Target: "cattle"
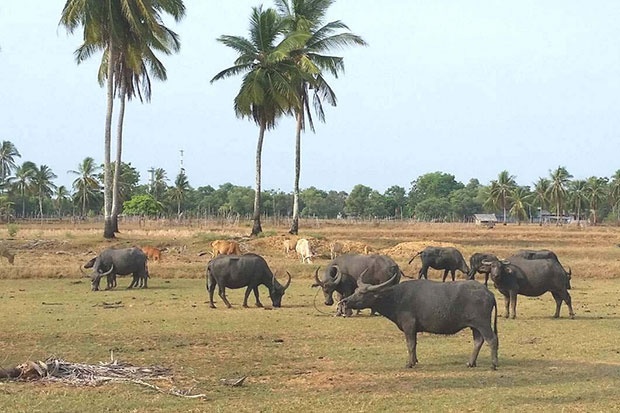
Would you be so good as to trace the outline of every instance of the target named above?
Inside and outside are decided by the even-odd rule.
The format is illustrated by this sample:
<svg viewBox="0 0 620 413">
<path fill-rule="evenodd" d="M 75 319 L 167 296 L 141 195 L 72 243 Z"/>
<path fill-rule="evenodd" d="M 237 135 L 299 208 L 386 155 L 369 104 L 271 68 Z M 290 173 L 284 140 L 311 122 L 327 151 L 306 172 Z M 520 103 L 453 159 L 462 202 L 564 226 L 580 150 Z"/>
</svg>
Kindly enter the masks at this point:
<svg viewBox="0 0 620 413">
<path fill-rule="evenodd" d="M 283 249 L 285 256 L 287 256 L 288 257 L 290 253 L 293 249 L 293 245 L 292 240 L 288 239 L 285 239 L 283 242 Z"/>
<path fill-rule="evenodd" d="M 221 254 L 224 255 L 241 255 L 240 248 L 238 242 L 231 240 L 215 240 L 211 244 L 213 250 L 212 254 L 214 258 Z"/>
<path fill-rule="evenodd" d="M 530 260 L 539 259 L 548 259 L 555 260 L 558 264 L 564 268 L 560 262 L 557 256 L 553 251 L 545 249 L 537 250 L 524 249 L 518 251 L 512 256 L 519 257 Z M 570 281 L 571 279 L 571 271 L 569 267 L 569 271 L 565 271 L 567 278 L 567 289 L 571 289 Z"/>
<path fill-rule="evenodd" d="M 147 256 L 148 259 L 152 261 L 161 261 L 161 250 L 155 247 L 151 246 L 143 246 L 141 249 Z"/>
<path fill-rule="evenodd" d="M 429 246 L 414 255 L 409 262 L 409 265 L 419 254 L 423 265 L 419 271 L 419 278 L 423 278 L 428 279 L 427 271 L 429 267 L 440 270 L 445 270 L 441 281 L 445 281 L 449 272 L 451 273 L 452 281 L 455 281 L 455 271 L 459 270 L 465 274 L 469 274 L 469 269 L 460 251 L 453 247 L 435 247 Z"/>
<path fill-rule="evenodd" d="M 537 297 L 547 292 L 551 292 L 556 303 L 556 310 L 553 317 L 559 318 L 562 301 L 568 306 L 570 319 L 575 317 L 571 297 L 568 291 L 568 275 L 556 259 L 539 259 L 529 260 L 515 255 L 505 260 L 490 261 L 490 276 L 496 287 L 505 298 L 505 317 L 509 318 L 512 312 L 512 319 L 516 318 L 517 294 L 533 297 Z"/>
<path fill-rule="evenodd" d="M 98 291 L 101 278 L 106 276 L 107 280 L 107 290 L 116 287 L 116 275 L 125 275 L 132 274 L 133 279 L 128 288 L 140 287 L 147 288 L 148 271 L 146 254 L 140 249 L 136 247 L 131 248 L 117 249 L 109 248 L 104 250 L 96 257 L 85 264 L 85 269 L 92 264 L 91 283 L 91 287 L 92 291 Z"/>
<path fill-rule="evenodd" d="M 340 255 L 344 252 L 344 246 L 341 242 L 335 241 L 334 241 L 329 244 L 330 252 L 330 259 L 334 260 L 333 259 Z"/>
<path fill-rule="evenodd" d="M 346 297 L 353 294 L 357 286 L 357 280 L 363 275 L 364 282 L 370 284 L 379 284 L 391 278 L 394 273 L 398 274 L 397 279 L 393 280 L 397 284 L 400 280 L 400 276 L 401 272 L 399 267 L 393 259 L 385 255 L 373 254 L 369 255 L 349 254 L 344 254 L 330 261 L 321 279 L 318 276 L 319 267 L 315 272 L 315 283 L 313 287 L 320 286 L 323 292 L 325 305 L 331 306 L 334 302 L 333 297 L 334 292 L 338 293 L 341 297 Z M 352 311 L 349 310 L 345 315 L 351 315 Z M 340 310 L 336 314 L 341 314 Z"/>
<path fill-rule="evenodd" d="M 475 367 L 480 349 L 485 341 L 490 346 L 492 368 L 496 369 L 498 365 L 497 307 L 494 295 L 486 288 L 479 283 L 470 280 L 451 283 L 442 283 L 422 279 L 406 281 L 398 284 L 393 283 L 398 277 L 395 273 L 391 279 L 378 285 L 366 284 L 360 278 L 355 293 L 343 299 L 340 304 L 347 309 L 355 309 L 370 308 L 393 322 L 405 334 L 409 355 L 406 367 L 412 369 L 418 362 L 416 350 L 418 332 L 425 332 L 437 334 L 454 334 L 467 327 L 472 329 L 474 345 L 467 367 Z"/>
<path fill-rule="evenodd" d="M 236 289 L 246 287 L 245 296 L 244 295 L 243 307 L 248 307 L 247 302 L 250 292 L 254 292 L 257 307 L 263 306 L 259 299 L 259 295 L 258 286 L 263 285 L 268 288 L 273 307 L 280 307 L 282 298 L 291 281 L 291 276 L 287 271 L 288 281 L 284 287 L 278 282 L 263 257 L 250 253 L 241 255 L 221 255 L 213 259 L 208 263 L 206 273 L 207 277 L 206 284 L 211 308 L 216 308 L 213 301 L 213 295 L 216 285 L 218 288 L 218 294 L 222 299 L 227 307 L 231 309 L 231 305 L 226 297 L 225 292 L 226 288 Z"/>
<path fill-rule="evenodd" d="M 15 254 L 7 248 L 3 246 L 0 246 L 0 256 L 7 258 L 9 264 L 13 265 L 14 263 Z"/>
<path fill-rule="evenodd" d="M 302 263 L 308 262 L 306 263 L 312 264 L 311 258 L 316 255 L 313 250 L 308 240 L 303 238 L 302 238 L 297 241 L 295 248 L 296 252 Z"/>
<path fill-rule="evenodd" d="M 468 275 L 468 279 L 473 280 L 475 279 L 475 273 L 485 274 L 485 286 L 488 286 L 489 272 L 490 270 L 488 266 L 482 263 L 486 261 L 488 262 L 493 261 L 498 259 L 494 254 L 486 253 L 474 253 L 470 258 L 470 269 Z"/>
</svg>

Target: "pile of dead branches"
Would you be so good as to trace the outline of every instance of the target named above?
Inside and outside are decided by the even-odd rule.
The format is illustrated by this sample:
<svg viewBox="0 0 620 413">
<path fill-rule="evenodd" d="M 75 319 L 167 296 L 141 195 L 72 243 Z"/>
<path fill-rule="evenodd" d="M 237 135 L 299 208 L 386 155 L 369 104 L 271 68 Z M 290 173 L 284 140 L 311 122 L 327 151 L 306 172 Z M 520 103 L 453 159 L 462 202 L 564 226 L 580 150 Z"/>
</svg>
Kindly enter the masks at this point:
<svg viewBox="0 0 620 413">
<path fill-rule="evenodd" d="M 123 363 L 116 360 L 106 363 L 101 362 L 96 365 L 73 363 L 54 357 L 50 357 L 46 360 L 35 362 L 29 361 L 7 370 L 0 368 L 0 377 L 17 380 L 28 381 L 38 380 L 50 382 L 59 382 L 76 386 L 95 386 L 111 382 L 117 382 L 133 383 L 147 387 L 162 393 L 191 398 L 201 398 L 207 396 L 203 394 L 191 395 L 189 391 L 183 391 L 173 388 L 166 391 L 144 380 L 171 380 L 171 369 L 161 366 L 137 367 L 127 363 Z"/>
</svg>

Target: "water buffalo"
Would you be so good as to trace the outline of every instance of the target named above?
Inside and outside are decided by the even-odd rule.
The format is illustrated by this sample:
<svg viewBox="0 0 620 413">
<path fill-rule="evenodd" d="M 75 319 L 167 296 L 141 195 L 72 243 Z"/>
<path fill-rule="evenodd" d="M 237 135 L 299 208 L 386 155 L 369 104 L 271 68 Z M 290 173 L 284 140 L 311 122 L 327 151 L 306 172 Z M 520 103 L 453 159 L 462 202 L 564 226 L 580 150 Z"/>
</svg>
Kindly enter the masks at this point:
<svg viewBox="0 0 620 413">
<path fill-rule="evenodd" d="M 490 262 L 490 275 L 496 287 L 505 298 L 505 315 L 507 319 L 512 311 L 512 319 L 516 318 L 517 294 L 533 297 L 537 297 L 547 292 L 551 292 L 556 302 L 556 310 L 553 317 L 558 319 L 562 300 L 567 304 L 571 319 L 575 316 L 572 306 L 571 297 L 568 291 L 568 275 L 556 259 L 527 259 L 517 256 L 513 256 L 506 260 L 499 260 Z"/>
<path fill-rule="evenodd" d="M 331 306 L 334 302 L 332 293 L 336 292 L 342 297 L 346 297 L 352 294 L 357 287 L 357 281 L 361 274 L 364 273 L 363 278 L 365 283 L 372 284 L 379 284 L 391 278 L 394 273 L 398 275 L 394 281 L 397 284 L 400 280 L 400 269 L 394 260 L 385 255 L 373 254 L 369 255 L 345 254 L 334 258 L 328 265 L 321 280 L 318 276 L 319 268 L 315 272 L 315 283 L 312 287 L 321 286 L 324 295 L 325 305 Z M 349 310 L 345 315 L 350 315 L 353 313 Z"/>
<path fill-rule="evenodd" d="M 92 291 L 98 291 L 101 278 L 106 276 L 107 280 L 107 289 L 116 287 L 116 275 L 125 275 L 132 274 L 133 278 L 128 288 L 139 287 L 147 288 L 148 271 L 146 254 L 139 248 L 133 247 L 131 248 L 118 249 L 108 248 L 101 252 L 95 259 L 88 262 L 85 266 L 86 269 L 92 262 L 91 285 Z"/>
<path fill-rule="evenodd" d="M 523 249 L 514 254 L 513 257 L 520 257 L 528 260 L 541 259 L 548 259 L 555 260 L 558 264 L 564 268 L 560 262 L 557 256 L 553 251 L 545 249 L 537 250 Z M 567 277 L 567 289 L 571 289 L 570 281 L 571 279 L 571 271 L 570 266 L 567 272 L 565 269 L 565 273 Z"/>
<path fill-rule="evenodd" d="M 241 255 L 221 255 L 211 260 L 207 266 L 207 281 L 206 285 L 209 296 L 211 308 L 216 308 L 213 301 L 213 296 L 216 285 L 218 286 L 218 294 L 229 309 L 231 305 L 227 299 L 225 293 L 225 288 L 230 288 L 234 289 L 247 287 L 244 295 L 243 307 L 248 307 L 247 302 L 250 292 L 253 291 L 256 299 L 256 307 L 262 307 L 263 306 L 259 299 L 258 285 L 265 285 L 269 290 L 269 295 L 272 301 L 273 307 L 280 307 L 282 298 L 291 281 L 291 277 L 288 271 L 288 282 L 283 286 L 278 282 L 263 257 L 256 254 L 249 253 Z"/>
<path fill-rule="evenodd" d="M 459 270 L 465 274 L 469 274 L 469 269 L 460 251 L 453 247 L 435 247 L 429 246 L 414 255 L 409 262 L 409 265 L 419 254 L 422 262 L 422 266 L 419 272 L 419 278 L 423 278 L 428 279 L 427 272 L 429 267 L 440 270 L 445 270 L 442 279 L 444 283 L 449 271 L 451 273 L 452 281 L 455 281 L 455 271 Z"/>
<path fill-rule="evenodd" d="M 497 369 L 498 363 L 497 308 L 494 295 L 485 287 L 474 281 L 461 281 L 453 283 L 441 283 L 422 279 L 407 281 L 394 285 L 394 280 L 390 280 L 378 285 L 365 284 L 360 278 L 356 292 L 339 303 L 349 309 L 371 308 L 390 320 L 405 334 L 409 357 L 406 367 L 411 368 L 418 362 L 416 351 L 417 332 L 426 332 L 438 334 L 454 334 L 467 327 L 472 328 L 474 347 L 467 366 L 475 368 L 478 355 L 485 340 L 491 348 L 492 369 Z M 495 317 L 491 316 L 495 308 Z"/>
<path fill-rule="evenodd" d="M 488 286 L 489 273 L 490 271 L 489 266 L 482 263 L 485 261 L 490 262 L 498 259 L 494 254 L 486 253 L 474 253 L 470 258 L 470 269 L 468 275 L 468 279 L 473 280 L 475 279 L 475 273 L 485 274 L 485 286 Z"/>
</svg>

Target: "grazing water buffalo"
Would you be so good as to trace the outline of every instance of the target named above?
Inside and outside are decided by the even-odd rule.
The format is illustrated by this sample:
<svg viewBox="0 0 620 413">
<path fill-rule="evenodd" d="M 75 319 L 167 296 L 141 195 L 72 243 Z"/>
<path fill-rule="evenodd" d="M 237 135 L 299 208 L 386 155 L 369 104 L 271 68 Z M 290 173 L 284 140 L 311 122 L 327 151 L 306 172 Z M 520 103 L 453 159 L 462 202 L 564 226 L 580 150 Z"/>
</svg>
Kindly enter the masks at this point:
<svg viewBox="0 0 620 413">
<path fill-rule="evenodd" d="M 455 281 L 455 271 L 459 270 L 465 274 L 469 274 L 469 269 L 460 251 L 452 247 L 433 247 L 429 246 L 414 255 L 409 262 L 409 265 L 419 254 L 422 261 L 422 266 L 419 272 L 419 278 L 423 278 L 428 279 L 427 272 L 429 267 L 440 270 L 444 270 L 442 281 L 445 282 L 448 272 L 451 272 L 452 281 Z"/>
<path fill-rule="evenodd" d="M 247 302 L 250 292 L 254 292 L 257 307 L 263 306 L 259 299 L 258 285 L 265 285 L 269 290 L 269 295 L 272 301 L 273 307 L 280 307 L 282 298 L 291 281 L 291 277 L 288 271 L 288 282 L 283 286 L 278 282 L 263 257 L 256 254 L 249 253 L 241 255 L 221 255 L 211 260 L 207 266 L 207 290 L 209 294 L 210 304 L 210 308 L 216 308 L 213 301 L 213 295 L 216 285 L 218 286 L 218 294 L 229 309 L 231 305 L 227 299 L 225 293 L 225 288 L 230 288 L 234 289 L 247 287 L 245 293 L 243 307 L 248 307 Z"/>
<path fill-rule="evenodd" d="M 328 265 L 321 280 L 318 276 L 319 268 L 315 272 L 315 283 L 312 287 L 319 286 L 322 288 L 326 305 L 331 306 L 334 302 L 332 293 L 337 292 L 342 297 L 346 297 L 352 294 L 357 287 L 357 281 L 363 273 L 364 283 L 373 284 L 379 284 L 391 279 L 392 275 L 396 273 L 397 277 L 392 281 L 396 283 L 400 282 L 400 269 L 394 260 L 385 255 L 373 254 L 369 255 L 345 254 L 334 258 Z M 345 315 L 350 315 L 353 313 L 349 310 Z"/>
<path fill-rule="evenodd" d="M 92 291 L 98 291 L 101 278 L 106 276 L 107 280 L 107 289 L 116 287 L 116 275 L 124 275 L 133 274 L 133 279 L 128 288 L 139 287 L 147 288 L 148 271 L 146 254 L 140 248 L 132 247 L 133 248 L 117 249 L 109 248 L 101 252 L 94 260 L 91 260 L 83 267 L 88 268 L 92 261 L 91 286 Z"/>
<path fill-rule="evenodd" d="M 568 306 L 570 318 L 574 318 L 574 312 L 572 306 L 571 297 L 568 292 L 569 282 L 569 276 L 556 259 L 526 259 L 514 255 L 507 260 L 499 260 L 490 262 L 490 274 L 495 286 L 505 298 L 505 315 L 507 319 L 512 311 L 512 319 L 516 318 L 517 294 L 534 297 L 540 296 L 546 292 L 551 292 L 556 302 L 556 310 L 553 317 L 558 319 L 562 300 Z"/>
<path fill-rule="evenodd" d="M 468 279 L 473 280 L 475 279 L 475 273 L 485 274 L 485 286 L 488 286 L 488 282 L 490 270 L 489 266 L 483 264 L 484 261 L 491 262 L 499 259 L 493 254 L 487 253 L 474 253 L 470 258 L 470 270 L 468 274 Z"/>
<path fill-rule="evenodd" d="M 418 362 L 416 351 L 417 332 L 426 332 L 438 334 L 454 334 L 467 327 L 471 328 L 473 334 L 474 348 L 468 363 L 468 367 L 475 367 L 478 355 L 485 340 L 491 348 L 492 369 L 497 369 L 498 363 L 497 309 L 494 295 L 486 288 L 474 281 L 461 281 L 453 283 L 442 283 L 426 280 L 413 280 L 394 285 L 394 281 L 390 280 L 378 285 L 365 284 L 360 278 L 358 287 L 354 294 L 343 299 L 340 304 L 349 309 L 371 308 L 390 320 L 405 334 L 409 357 L 406 367 L 411 368 Z M 491 317 L 495 308 L 495 317 Z"/>
</svg>

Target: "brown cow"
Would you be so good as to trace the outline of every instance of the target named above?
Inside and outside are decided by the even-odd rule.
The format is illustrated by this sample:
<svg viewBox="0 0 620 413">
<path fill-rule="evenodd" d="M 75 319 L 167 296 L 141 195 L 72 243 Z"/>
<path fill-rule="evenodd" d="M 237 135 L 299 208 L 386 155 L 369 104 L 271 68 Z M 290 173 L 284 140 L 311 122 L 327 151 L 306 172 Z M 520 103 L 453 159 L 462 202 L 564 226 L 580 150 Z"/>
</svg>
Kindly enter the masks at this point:
<svg viewBox="0 0 620 413">
<path fill-rule="evenodd" d="M 211 243 L 213 250 L 212 256 L 215 257 L 221 254 L 224 255 L 241 255 L 240 248 L 238 242 L 234 241 L 222 240 L 216 240 Z"/>
<path fill-rule="evenodd" d="M 0 256 L 6 257 L 9 263 L 9 264 L 13 265 L 14 263 L 15 254 L 5 247 L 4 246 L 0 246 Z"/>
<path fill-rule="evenodd" d="M 151 246 L 143 246 L 141 249 L 147 256 L 148 259 L 152 261 L 161 261 L 161 250 L 155 247 Z"/>
</svg>

